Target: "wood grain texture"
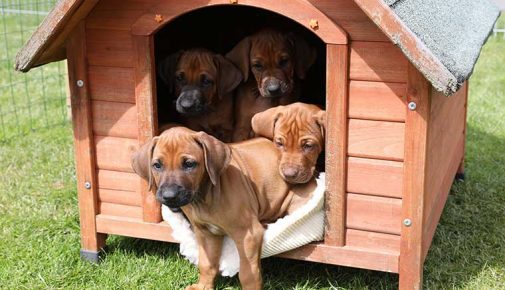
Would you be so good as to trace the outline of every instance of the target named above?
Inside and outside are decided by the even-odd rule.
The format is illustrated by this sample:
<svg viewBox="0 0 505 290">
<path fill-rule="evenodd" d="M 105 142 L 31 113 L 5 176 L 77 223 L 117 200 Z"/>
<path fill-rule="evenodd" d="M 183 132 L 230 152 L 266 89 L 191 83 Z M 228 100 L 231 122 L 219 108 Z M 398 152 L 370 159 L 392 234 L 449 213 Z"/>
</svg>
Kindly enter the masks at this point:
<svg viewBox="0 0 505 290">
<path fill-rule="evenodd" d="M 130 68 L 107 67 L 101 66 L 89 66 L 89 87 L 92 100 L 108 101 L 117 102 L 122 102 L 134 104 L 135 102 L 135 83 L 134 70 Z"/>
<path fill-rule="evenodd" d="M 95 135 L 119 137 L 135 139 L 138 137 L 137 124 L 137 112 L 135 104 L 110 102 L 106 101 L 92 101 L 91 104 L 92 108 L 93 126 L 93 131 Z"/>
<path fill-rule="evenodd" d="M 145 9 L 149 7 L 152 2 L 150 3 L 145 3 L 144 9 L 133 10 L 132 7 L 127 7 L 130 9 L 117 9 L 113 10 L 103 9 L 98 9 L 102 7 L 96 7 L 97 9 L 94 9 L 87 18 L 86 25 L 87 29 L 98 29 L 119 30 L 130 31 L 132 25 L 141 15 L 145 13 Z M 110 2 L 108 1 L 100 1 L 103 2 Z"/>
<path fill-rule="evenodd" d="M 275 1 L 253 0 L 241 0 L 235 5 L 255 7 L 283 15 L 298 23 L 311 31 L 327 44 L 347 44 L 347 33 L 323 13 L 308 2 L 304 0 L 279 0 Z M 132 26 L 132 33 L 135 35 L 152 35 L 177 16 L 204 7 L 216 5 L 230 4 L 229 0 L 203 0 L 179 1 L 161 0 L 150 9 L 150 13 L 148 13 L 139 18 Z M 310 19 L 316 19 L 318 22 L 317 30 L 310 27 Z M 154 20 L 157 14 L 162 15 L 163 19 L 160 23 Z"/>
<path fill-rule="evenodd" d="M 138 207 L 140 208 L 142 205 L 142 200 L 140 192 L 128 191 L 117 190 L 105 189 L 99 188 L 98 193 L 99 201 L 103 203 L 117 204 L 122 205 Z"/>
<path fill-rule="evenodd" d="M 135 173 L 115 171 L 105 170 L 98 170 L 98 187 L 101 189 L 106 189 L 122 191 L 129 191 L 140 192 L 139 184 L 138 181 L 140 177 Z"/>
<path fill-rule="evenodd" d="M 367 42 L 355 41 L 351 43 L 350 62 L 350 79 L 353 80 L 390 82 L 405 83 L 407 80 L 407 60 L 401 51 L 390 42 Z"/>
<path fill-rule="evenodd" d="M 133 172 L 131 165 L 131 156 L 138 148 L 138 143 L 137 139 L 132 139 L 113 137 L 99 136 L 95 136 L 96 152 L 96 163 L 98 169 L 127 172 Z"/>
<path fill-rule="evenodd" d="M 366 81 L 351 81 L 349 87 L 349 117 L 358 119 L 391 121 L 404 122 L 407 108 L 406 99 L 406 85 L 399 83 L 368 82 Z"/>
<path fill-rule="evenodd" d="M 131 35 L 129 31 L 109 30 L 103 29 L 87 29 L 87 33 L 89 36 L 87 42 L 88 51 L 87 56 L 89 64 L 95 66 L 124 67 L 134 67 L 134 55 Z"/>
<path fill-rule="evenodd" d="M 154 223 L 149 223 L 143 222 L 141 218 L 130 218 L 109 216 L 101 214 L 97 216 L 96 220 L 97 222 L 97 231 L 101 233 L 111 234 L 146 239 L 170 242 L 176 242 L 171 235 L 172 231 L 170 227 L 166 222 Z"/>
<path fill-rule="evenodd" d="M 348 192 L 389 197 L 401 198 L 403 193 L 403 163 L 401 162 L 362 158 L 348 157 L 347 190 Z"/>
<path fill-rule="evenodd" d="M 142 218 L 142 208 L 138 206 L 132 206 L 120 204 L 110 203 L 104 202 L 100 202 L 99 205 L 99 210 L 100 214 L 111 216 L 121 217 L 134 218 Z"/>
<path fill-rule="evenodd" d="M 346 245 L 354 248 L 358 248 L 369 249 L 370 251 L 381 252 L 388 252 L 399 256 L 400 248 L 400 236 L 391 234 L 386 234 L 374 232 L 365 231 L 350 229 L 346 229 Z"/>
<path fill-rule="evenodd" d="M 370 121 L 366 120 L 349 119 L 349 126 L 348 155 L 355 157 L 360 157 L 391 160 L 402 161 L 404 156 L 404 148 L 405 124 L 396 122 Z"/>
<path fill-rule="evenodd" d="M 76 170 L 81 236 L 81 247 L 85 250 L 97 252 L 101 250 L 105 245 L 106 236 L 102 234 L 97 234 L 96 230 L 95 217 L 99 212 L 98 203 L 95 166 L 96 162 L 95 157 L 95 148 L 92 130 L 91 107 L 87 85 L 81 87 L 76 86 L 77 80 L 82 80 L 87 84 L 87 70 L 85 60 L 86 49 L 85 48 L 85 39 L 86 35 L 83 22 L 81 23 L 72 35 L 68 44 L 68 70 L 70 89 L 70 96 L 72 112 L 72 121 L 73 127 Z M 86 188 L 85 183 L 90 182 L 91 188 Z"/>
<path fill-rule="evenodd" d="M 401 209 L 402 201 L 401 199 L 381 197 L 349 193 L 347 196 L 347 209 L 346 216 L 347 220 L 346 224 L 347 228 L 375 232 L 399 235 L 401 228 Z"/>
<path fill-rule="evenodd" d="M 107 0 L 105 1 L 101 1 L 95 6 L 94 11 L 112 11 L 112 12 L 120 10 L 145 10 L 150 4 L 151 6 L 154 0 Z"/>
<path fill-rule="evenodd" d="M 345 45 L 327 45 L 327 81 L 326 112 L 327 112 L 325 144 L 325 170 L 327 175 L 326 182 L 325 207 L 326 212 L 325 235 L 325 241 L 326 245 L 343 246 L 345 243 L 345 204 L 346 184 L 347 140 L 348 82 L 347 74 L 348 60 L 348 47 Z"/>
<path fill-rule="evenodd" d="M 363 248 L 346 246 L 342 247 L 326 245 L 322 243 L 313 243 L 285 253 L 278 255 L 279 257 L 330 264 L 367 269 L 394 273 L 398 273 L 398 255 L 387 251 L 380 252 L 380 251 Z"/>
<path fill-rule="evenodd" d="M 416 110 L 407 112 L 405 135 L 404 189 L 402 212 L 402 220 L 408 219 L 412 222 L 411 226 L 401 226 L 400 271 L 400 289 L 422 289 L 422 278 L 423 266 L 422 251 L 424 203 L 426 190 L 426 174 L 428 134 L 428 130 L 430 122 L 430 115 L 431 85 L 414 66 L 409 65 L 408 72 L 408 86 L 407 91 L 408 93 L 407 102 L 415 102 L 417 106 Z"/>
<path fill-rule="evenodd" d="M 136 101 L 136 105 L 138 120 L 137 127 L 139 139 L 139 146 L 151 141 L 158 131 L 157 100 L 157 95 L 155 82 L 156 78 L 156 72 L 154 56 L 154 38 L 151 36 L 134 36 L 135 58 L 135 79 L 136 85 L 135 89 Z M 155 193 L 150 191 L 148 183 L 143 179 L 139 179 L 142 198 L 143 218 L 145 222 L 159 223 L 162 219 L 161 214 L 161 206 L 155 197 Z"/>
</svg>

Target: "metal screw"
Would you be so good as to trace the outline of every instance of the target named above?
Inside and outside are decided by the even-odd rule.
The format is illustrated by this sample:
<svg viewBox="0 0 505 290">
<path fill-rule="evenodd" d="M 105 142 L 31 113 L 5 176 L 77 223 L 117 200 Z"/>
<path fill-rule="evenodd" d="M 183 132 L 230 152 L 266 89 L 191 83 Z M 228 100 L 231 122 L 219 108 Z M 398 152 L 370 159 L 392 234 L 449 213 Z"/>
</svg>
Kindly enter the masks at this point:
<svg viewBox="0 0 505 290">
<path fill-rule="evenodd" d="M 416 110 L 417 106 L 418 105 L 414 102 L 409 102 L 408 105 L 409 110 L 413 111 Z"/>
<path fill-rule="evenodd" d="M 403 224 L 408 227 L 410 227 L 412 225 L 412 221 L 409 219 L 404 219 Z"/>
<path fill-rule="evenodd" d="M 79 87 L 83 87 L 84 85 L 84 81 L 80 80 L 77 80 L 77 86 Z"/>
<path fill-rule="evenodd" d="M 84 186 L 85 186 L 86 189 L 91 189 L 91 183 L 89 182 L 85 182 Z"/>
</svg>

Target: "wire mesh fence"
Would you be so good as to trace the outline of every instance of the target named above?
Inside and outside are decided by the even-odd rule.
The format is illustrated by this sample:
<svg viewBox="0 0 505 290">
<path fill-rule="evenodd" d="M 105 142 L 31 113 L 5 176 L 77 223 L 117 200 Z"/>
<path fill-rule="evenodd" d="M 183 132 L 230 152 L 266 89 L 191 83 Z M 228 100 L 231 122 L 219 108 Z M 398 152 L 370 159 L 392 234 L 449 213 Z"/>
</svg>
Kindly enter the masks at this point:
<svg viewBox="0 0 505 290">
<path fill-rule="evenodd" d="M 41 128 L 64 124 L 67 120 L 66 91 L 66 64 L 62 62 L 55 63 L 33 69 L 25 74 L 14 71 L 14 61 L 16 54 L 25 43 L 39 24 L 58 0 L 0 0 L 0 142 L 4 142 L 13 138 Z"/>
</svg>

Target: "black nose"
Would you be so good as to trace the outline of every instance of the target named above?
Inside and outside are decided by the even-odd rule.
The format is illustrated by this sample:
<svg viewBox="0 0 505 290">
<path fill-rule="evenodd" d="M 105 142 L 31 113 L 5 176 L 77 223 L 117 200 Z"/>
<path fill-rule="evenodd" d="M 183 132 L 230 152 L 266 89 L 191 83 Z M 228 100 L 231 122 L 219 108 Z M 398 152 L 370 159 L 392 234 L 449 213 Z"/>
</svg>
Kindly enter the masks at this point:
<svg viewBox="0 0 505 290">
<path fill-rule="evenodd" d="M 160 200 L 163 204 L 170 204 L 168 205 L 174 204 L 178 201 L 179 197 L 179 193 L 184 191 L 184 189 L 182 186 L 174 184 L 169 184 L 171 185 L 163 184 L 158 190 L 158 194 L 157 194 Z"/>
<path fill-rule="evenodd" d="M 270 82 L 267 87 L 268 92 L 273 95 L 278 94 L 280 91 L 280 83 L 278 82 Z"/>
<path fill-rule="evenodd" d="M 192 108 L 190 107 L 194 106 L 194 100 L 192 100 L 189 98 L 183 98 L 182 100 L 181 98 L 180 104 L 182 108 L 187 109 Z"/>
</svg>

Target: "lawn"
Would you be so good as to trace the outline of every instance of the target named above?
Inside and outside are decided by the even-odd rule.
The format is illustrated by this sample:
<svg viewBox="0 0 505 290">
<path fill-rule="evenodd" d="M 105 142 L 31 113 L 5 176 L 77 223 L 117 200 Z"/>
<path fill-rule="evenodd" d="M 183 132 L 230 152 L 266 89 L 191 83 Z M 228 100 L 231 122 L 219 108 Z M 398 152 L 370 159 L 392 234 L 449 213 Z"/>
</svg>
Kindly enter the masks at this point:
<svg viewBox="0 0 505 290">
<path fill-rule="evenodd" d="M 109 237 L 106 257 L 99 266 L 81 261 L 79 257 L 80 241 L 71 127 L 68 122 L 64 122 L 65 105 L 62 96 L 62 86 L 56 85 L 46 87 L 47 101 L 54 97 L 55 101 L 41 110 L 42 102 L 33 103 L 33 110 L 47 115 L 47 124 L 29 124 L 31 119 L 18 114 L 19 128 L 28 128 L 29 134 L 15 126 L 3 126 L 5 136 L 18 136 L 0 144 L 0 259 L 0 289 L 36 289 L 45 288 L 129 289 L 146 288 L 179 289 L 197 280 L 197 269 L 179 255 L 177 245 L 116 236 Z M 505 289 L 505 40 L 499 37 L 490 39 L 485 46 L 470 83 L 466 168 L 467 179 L 454 185 L 425 264 L 424 284 L 426 289 Z M 397 275 L 371 271 L 272 258 L 263 261 L 265 289 L 394 289 L 398 287 Z M 222 279 L 218 281 L 218 289 L 239 289 L 238 279 Z M 10 68 L 0 68 L 2 83 L 10 75 L 15 82 L 24 80 L 25 76 L 9 72 Z M 1 110 L 12 110 L 12 94 L 0 95 Z M 49 67 L 44 77 L 54 77 L 61 73 L 62 64 Z M 28 87 L 27 91 L 37 96 L 41 89 Z M 11 122 L 13 114 L 4 117 L 4 122 Z"/>
</svg>

